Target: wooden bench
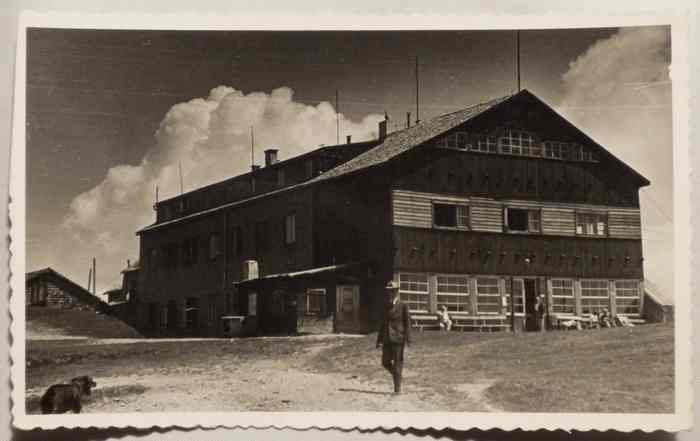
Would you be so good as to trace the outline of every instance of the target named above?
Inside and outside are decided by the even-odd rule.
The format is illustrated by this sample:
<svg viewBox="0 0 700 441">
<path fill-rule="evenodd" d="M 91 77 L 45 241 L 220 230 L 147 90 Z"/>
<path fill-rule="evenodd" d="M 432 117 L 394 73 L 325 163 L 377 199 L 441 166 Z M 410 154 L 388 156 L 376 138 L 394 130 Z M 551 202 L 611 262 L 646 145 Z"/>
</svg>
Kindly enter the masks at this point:
<svg viewBox="0 0 700 441">
<path fill-rule="evenodd" d="M 490 332 L 506 330 L 510 330 L 510 323 L 506 316 L 498 315 L 467 316 L 465 315 L 451 314 L 452 323 L 452 330 L 457 331 L 467 331 Z M 427 330 L 439 330 L 440 328 L 437 316 L 432 314 L 424 314 L 420 315 L 411 315 L 411 321 L 412 327 L 420 331 Z"/>
</svg>

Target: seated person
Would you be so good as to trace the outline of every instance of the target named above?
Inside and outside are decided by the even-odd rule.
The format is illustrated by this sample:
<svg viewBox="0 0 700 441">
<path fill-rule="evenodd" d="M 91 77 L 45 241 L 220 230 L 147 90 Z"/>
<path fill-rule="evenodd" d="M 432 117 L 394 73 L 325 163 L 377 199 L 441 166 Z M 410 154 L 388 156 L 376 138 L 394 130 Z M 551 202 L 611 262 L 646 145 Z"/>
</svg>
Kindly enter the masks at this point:
<svg viewBox="0 0 700 441">
<path fill-rule="evenodd" d="M 605 328 L 609 328 L 613 327 L 611 317 L 607 308 L 604 308 L 600 314 L 599 319 L 600 325 Z"/>
<path fill-rule="evenodd" d="M 439 324 L 441 330 L 450 331 L 452 325 L 452 321 L 445 305 L 442 305 L 437 312 L 437 316 Z"/>
</svg>

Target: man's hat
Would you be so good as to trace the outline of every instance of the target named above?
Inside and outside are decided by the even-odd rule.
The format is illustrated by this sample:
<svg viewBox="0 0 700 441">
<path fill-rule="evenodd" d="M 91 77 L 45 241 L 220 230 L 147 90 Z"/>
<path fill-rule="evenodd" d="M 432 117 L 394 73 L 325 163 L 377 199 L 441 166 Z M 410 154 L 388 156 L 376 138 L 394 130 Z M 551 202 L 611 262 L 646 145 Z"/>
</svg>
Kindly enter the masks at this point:
<svg viewBox="0 0 700 441">
<path fill-rule="evenodd" d="M 388 290 L 397 290 L 399 289 L 399 285 L 395 282 L 392 280 L 391 280 L 386 284 L 385 289 Z"/>
</svg>

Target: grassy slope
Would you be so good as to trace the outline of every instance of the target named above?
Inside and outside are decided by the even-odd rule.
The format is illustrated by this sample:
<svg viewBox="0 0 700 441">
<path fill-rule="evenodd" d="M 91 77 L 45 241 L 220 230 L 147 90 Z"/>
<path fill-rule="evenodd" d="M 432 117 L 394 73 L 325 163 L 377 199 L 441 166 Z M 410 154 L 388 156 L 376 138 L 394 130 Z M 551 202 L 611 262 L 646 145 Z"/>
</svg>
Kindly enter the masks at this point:
<svg viewBox="0 0 700 441">
<path fill-rule="evenodd" d="M 27 337 L 31 339 L 33 335 L 45 335 L 76 336 L 98 338 L 137 338 L 142 336 L 136 330 L 117 318 L 104 314 L 100 314 L 87 310 L 60 309 L 41 307 L 29 307 L 27 314 Z"/>
<path fill-rule="evenodd" d="M 543 412 L 673 412 L 673 329 L 671 325 L 648 325 L 634 328 L 585 331 L 520 334 L 496 333 L 492 334 L 423 332 L 415 334 L 414 344 L 406 355 L 406 390 L 420 390 L 420 395 L 430 400 L 432 395 L 452 411 L 473 410 L 456 387 L 462 384 L 486 382 L 492 383 L 485 393 L 491 405 L 508 411 Z M 248 361 L 291 357 L 308 346 L 319 344 L 300 340 L 257 340 L 237 339 L 232 342 L 221 340 L 191 342 L 185 341 L 120 344 L 94 344 L 79 340 L 47 341 L 29 341 L 27 345 L 27 387 L 41 387 L 80 375 L 91 375 L 97 377 L 126 376 L 153 370 L 163 375 L 176 374 L 205 375 L 215 364 L 231 366 L 231 376 Z M 338 346 L 320 351 L 309 363 L 309 368 L 320 373 L 335 372 L 388 386 L 390 378 L 380 366 L 380 351 L 374 349 L 376 334 L 361 338 L 341 340 Z"/>
<path fill-rule="evenodd" d="M 460 410 L 461 393 L 455 392 L 453 385 L 486 381 L 494 383 L 486 390 L 486 396 L 492 404 L 507 411 L 520 412 L 673 412 L 673 329 L 671 325 L 648 325 L 640 327 L 573 332 L 533 333 L 526 334 L 416 333 L 413 346 L 406 355 L 407 387 L 417 386 L 449 398 L 455 410 Z M 319 355 L 312 367 L 318 370 L 341 371 L 375 381 L 389 382 L 389 377 L 380 367 L 380 353 L 374 349 L 374 335 L 363 339 L 344 341 L 343 345 Z"/>
</svg>

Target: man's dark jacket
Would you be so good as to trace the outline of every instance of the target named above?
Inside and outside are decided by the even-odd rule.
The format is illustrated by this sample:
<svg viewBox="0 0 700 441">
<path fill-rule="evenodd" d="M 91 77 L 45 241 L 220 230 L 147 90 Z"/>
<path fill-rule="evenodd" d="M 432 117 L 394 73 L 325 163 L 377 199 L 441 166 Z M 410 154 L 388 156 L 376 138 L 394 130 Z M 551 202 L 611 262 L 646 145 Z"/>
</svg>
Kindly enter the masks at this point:
<svg viewBox="0 0 700 441">
<path fill-rule="evenodd" d="M 411 327 L 409 310 L 408 305 L 398 301 L 394 304 L 389 304 L 385 309 L 383 321 L 378 333 L 377 341 L 377 345 L 385 343 L 401 343 L 411 345 Z"/>
</svg>

